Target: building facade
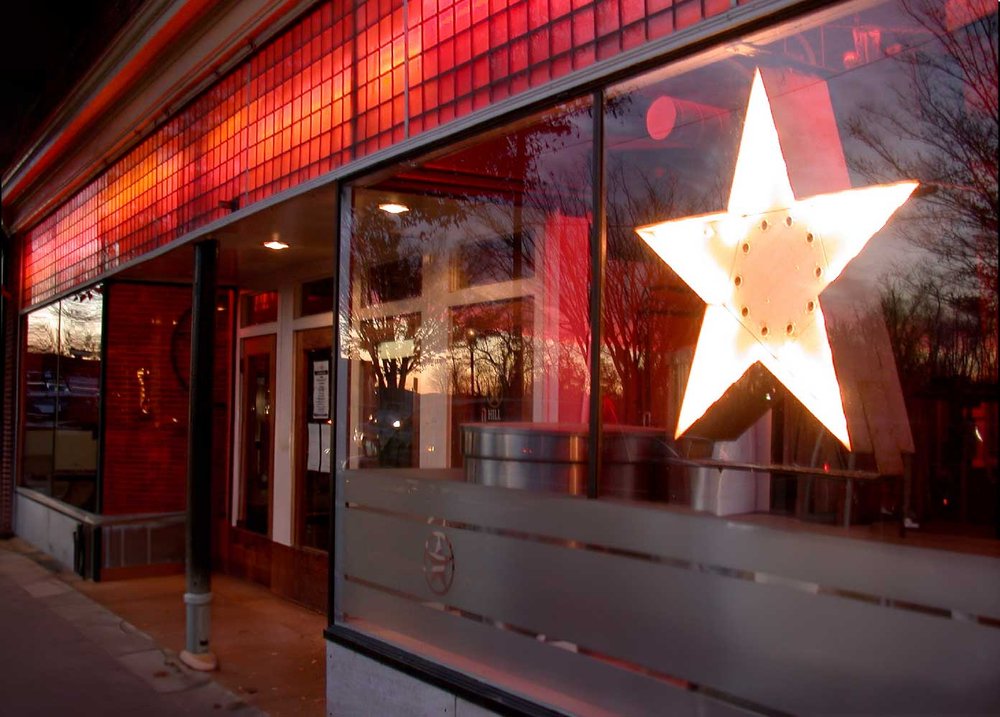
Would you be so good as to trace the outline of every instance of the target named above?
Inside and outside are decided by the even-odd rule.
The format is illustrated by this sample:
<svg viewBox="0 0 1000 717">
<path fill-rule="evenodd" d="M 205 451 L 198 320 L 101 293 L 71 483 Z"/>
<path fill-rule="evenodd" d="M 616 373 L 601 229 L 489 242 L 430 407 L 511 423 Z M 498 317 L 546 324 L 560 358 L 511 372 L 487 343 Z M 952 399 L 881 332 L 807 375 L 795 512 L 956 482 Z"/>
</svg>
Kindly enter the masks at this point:
<svg viewBox="0 0 1000 717">
<path fill-rule="evenodd" d="M 3 180 L 4 386 L 1 510 L 14 531 L 94 580 L 176 571 L 183 563 L 193 326 L 215 315 L 210 388 L 212 564 L 326 612 L 328 707 L 332 714 L 609 714 L 990 713 L 1000 710 L 1000 495 L 997 484 L 997 7 L 986 0 L 714 1 L 403 1 L 205 3 L 149 1 Z M 193 255 L 207 246 L 219 258 L 215 305 L 192 307 Z"/>
</svg>

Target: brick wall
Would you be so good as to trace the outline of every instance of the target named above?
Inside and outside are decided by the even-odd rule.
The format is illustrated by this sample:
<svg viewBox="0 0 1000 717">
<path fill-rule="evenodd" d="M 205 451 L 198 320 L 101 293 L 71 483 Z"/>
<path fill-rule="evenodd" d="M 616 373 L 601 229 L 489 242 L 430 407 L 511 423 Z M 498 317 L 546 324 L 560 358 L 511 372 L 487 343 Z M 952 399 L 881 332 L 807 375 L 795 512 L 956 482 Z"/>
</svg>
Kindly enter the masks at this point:
<svg viewBox="0 0 1000 717">
<path fill-rule="evenodd" d="M 3 302 L 3 334 L 0 339 L 3 345 L 4 356 L 2 381 L 4 390 L 0 396 L 0 536 L 10 534 L 13 529 L 13 491 L 16 480 L 15 471 L 15 443 L 17 432 L 17 423 L 15 419 L 16 374 L 18 349 L 17 340 L 18 315 L 15 297 L 19 296 L 17 281 L 17 258 L 14 254 L 16 244 L 11 242 L 7 244 L 5 267 L 7 276 L 2 277 L 4 290 L 7 294 Z"/>
<path fill-rule="evenodd" d="M 107 309 L 104 394 L 105 420 L 103 451 L 103 513 L 112 514 L 183 511 L 186 504 L 187 442 L 191 288 L 183 286 L 114 283 L 104 292 Z M 228 467 L 229 381 L 231 313 L 228 297 L 219 300 L 224 310 L 217 314 L 215 410 L 215 482 L 224 485 Z"/>
</svg>

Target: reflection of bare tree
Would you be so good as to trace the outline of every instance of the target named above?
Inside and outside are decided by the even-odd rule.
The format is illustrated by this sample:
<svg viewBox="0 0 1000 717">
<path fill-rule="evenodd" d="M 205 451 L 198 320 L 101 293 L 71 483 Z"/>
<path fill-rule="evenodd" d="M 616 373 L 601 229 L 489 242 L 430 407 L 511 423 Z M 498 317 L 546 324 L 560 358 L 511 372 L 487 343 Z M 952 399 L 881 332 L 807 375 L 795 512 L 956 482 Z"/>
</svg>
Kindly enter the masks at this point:
<svg viewBox="0 0 1000 717">
<path fill-rule="evenodd" d="M 27 321 L 27 345 L 30 352 L 41 354 L 58 354 L 80 358 L 99 359 L 101 348 L 102 318 L 103 305 L 100 288 L 95 288 L 33 312 Z"/>
<path fill-rule="evenodd" d="M 921 416 L 913 424 L 916 454 L 913 464 L 913 510 L 924 519 L 940 514 L 971 522 L 995 520 L 998 508 L 975 491 L 995 489 L 996 431 L 981 430 L 977 422 L 996 410 L 995 390 L 998 373 L 997 281 L 998 181 L 998 33 L 996 4 L 989 0 L 943 3 L 926 0 L 900 0 L 903 9 L 918 30 L 891 55 L 892 70 L 905 78 L 882 103 L 865 106 L 849 125 L 868 153 L 854 159 L 854 168 L 876 181 L 916 178 L 924 190 L 910 205 L 911 222 L 896 222 L 897 229 L 910 243 L 926 252 L 923 262 L 888 278 L 882 290 L 881 305 L 911 416 Z"/>
<path fill-rule="evenodd" d="M 354 339 L 353 347 L 361 358 L 371 363 L 376 382 L 375 391 L 403 390 L 410 375 L 419 370 L 423 356 L 424 333 L 418 315 L 410 315 L 381 317 L 361 322 L 357 331 L 348 335 Z"/>
<path fill-rule="evenodd" d="M 855 161 L 855 168 L 875 180 L 914 178 L 921 182 L 925 193 L 914 205 L 915 221 L 900 227 L 909 241 L 927 251 L 931 258 L 907 276 L 892 281 L 884 292 L 883 305 L 904 378 L 946 376 L 995 381 L 997 377 L 998 149 L 998 55 L 996 7 L 992 0 L 972 0 L 961 5 L 968 10 L 968 23 L 958 29 L 945 4 L 923 0 L 904 0 L 903 8 L 922 30 L 919 43 L 901 49 L 892 59 L 902 67 L 909 81 L 895 90 L 883 105 L 869 105 L 850 122 L 851 133 L 871 151 Z"/>
<path fill-rule="evenodd" d="M 60 302 L 61 352 L 65 355 L 88 358 L 99 358 L 101 346 L 102 318 L 103 304 L 99 289 L 89 291 Z"/>
<path fill-rule="evenodd" d="M 535 351 L 540 352 L 536 360 L 550 372 L 565 364 L 584 366 L 589 340 L 588 281 L 585 232 L 582 252 L 559 239 L 559 223 L 578 225 L 581 218 L 589 222 L 591 148 L 589 107 L 582 106 L 536 119 L 496 137 L 486 145 L 450 158 L 442 166 L 470 177 L 463 204 L 466 227 L 477 227 L 461 246 L 453 247 L 453 289 L 525 280 L 524 296 L 552 289 L 559 293 L 543 299 L 542 314 L 558 312 L 558 335 L 530 332 L 534 305 L 525 299 L 480 306 L 454 314 L 451 364 L 452 392 L 520 401 L 530 393 Z"/>
<path fill-rule="evenodd" d="M 890 280 L 883 290 L 881 300 L 882 310 L 891 338 L 897 365 L 901 374 L 911 387 L 916 388 L 929 385 L 935 379 L 953 377 L 980 380 L 996 375 L 996 345 L 985 334 L 994 323 L 984 321 L 981 303 L 974 297 L 965 297 L 951 293 L 934 277 L 911 274 Z"/>
<path fill-rule="evenodd" d="M 526 336 L 525 325 L 532 320 L 531 301 L 514 301 L 471 306 L 456 311 L 453 320 L 452 361 L 456 369 L 452 374 L 455 379 L 462 377 L 469 394 L 499 399 L 523 398 L 531 392 L 532 359 L 530 334 Z M 463 371 L 465 355 L 469 358 L 468 371 Z M 455 384 L 456 391 L 463 387 Z"/>
<path fill-rule="evenodd" d="M 649 410 L 647 386 L 651 386 L 652 355 L 661 353 L 653 344 L 664 338 L 660 333 L 651 333 L 648 313 L 652 303 L 652 292 L 666 280 L 663 262 L 658 260 L 643 242 L 637 240 L 634 229 L 648 222 L 650 216 L 668 217 L 673 215 L 676 192 L 676 183 L 667 181 L 658 187 L 645 176 L 628 181 L 629 170 L 621 163 L 610 166 L 607 181 L 610 194 L 618 199 L 608 204 L 608 256 L 604 296 L 604 350 L 615 371 L 604 370 L 602 378 L 614 380 L 611 384 L 605 383 L 605 390 L 620 391 L 625 414 L 616 417 L 624 423 L 639 423 L 643 413 Z"/>
<path fill-rule="evenodd" d="M 29 316 L 27 328 L 27 347 L 29 352 L 35 354 L 56 354 L 58 349 L 57 316 L 55 321 L 48 321 L 36 316 Z"/>
<path fill-rule="evenodd" d="M 583 103 L 505 128 L 503 132 L 393 172 L 365 188 L 355 189 L 349 228 L 351 239 L 351 312 L 340 329 L 345 352 L 361 363 L 358 387 L 363 419 L 382 409 L 385 402 L 408 400 L 419 412 L 429 442 L 442 416 L 455 429 L 462 421 L 539 418 L 532 411 L 537 382 L 544 381 L 545 417 L 558 416 L 564 401 L 581 409 L 589 333 L 587 296 L 592 147 L 590 107 Z M 391 200 L 403 203 L 410 209 L 393 217 L 378 209 L 377 204 Z M 415 388 L 418 377 L 421 393 L 450 396 L 447 406 L 436 396 L 401 395 Z M 580 288 L 580 311 L 567 312 Z"/>
<path fill-rule="evenodd" d="M 671 354 L 690 341 L 691 322 L 700 319 L 704 305 L 684 289 L 681 280 L 635 235 L 635 228 L 656 221 L 697 211 L 695 207 L 712 191 L 702 187 L 698 199 L 679 188 L 675 177 L 654 178 L 636 172 L 622 161 L 609 163 L 607 178 L 608 194 L 608 254 L 604 292 L 604 360 L 602 368 L 602 384 L 607 392 L 620 398 L 621 409 L 618 415 L 607 417 L 625 423 L 639 423 L 653 411 L 655 401 L 649 390 L 656 382 L 653 377 L 666 377 Z M 657 423 L 665 421 L 666 416 L 656 416 Z M 684 326 L 671 325 L 679 319 Z"/>
<path fill-rule="evenodd" d="M 421 296 L 423 289 L 423 256 L 431 251 L 431 238 L 436 231 L 444 231 L 457 220 L 452 202 L 430 199 L 409 211 L 404 220 L 380 210 L 369 200 L 360 202 L 351 216 L 351 285 L 359 290 L 352 300 L 355 313 L 367 307 Z M 353 359 L 370 363 L 376 380 L 375 392 L 405 390 L 408 378 L 422 370 L 434 358 L 428 355 L 427 347 L 435 345 L 434 335 L 446 330 L 439 318 L 419 314 L 391 315 L 380 311 L 361 321 L 357 316 L 343 316 L 340 334 L 343 353 Z M 417 231 L 403 233 L 408 227 L 416 227 Z"/>
</svg>

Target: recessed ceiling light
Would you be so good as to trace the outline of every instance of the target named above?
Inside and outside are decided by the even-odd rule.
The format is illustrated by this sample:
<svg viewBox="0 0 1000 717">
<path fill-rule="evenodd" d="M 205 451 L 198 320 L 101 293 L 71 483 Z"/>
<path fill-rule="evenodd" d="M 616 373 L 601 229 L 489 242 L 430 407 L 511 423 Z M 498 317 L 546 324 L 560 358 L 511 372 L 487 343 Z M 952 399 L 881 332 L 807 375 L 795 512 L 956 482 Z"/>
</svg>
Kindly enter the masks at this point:
<svg viewBox="0 0 1000 717">
<path fill-rule="evenodd" d="M 290 246 L 280 239 L 280 234 L 274 231 L 270 241 L 264 243 L 263 246 L 276 251 L 286 249 Z"/>
<path fill-rule="evenodd" d="M 390 214 L 401 214 L 409 211 L 409 207 L 396 203 L 383 203 L 378 205 L 379 209 Z"/>
</svg>

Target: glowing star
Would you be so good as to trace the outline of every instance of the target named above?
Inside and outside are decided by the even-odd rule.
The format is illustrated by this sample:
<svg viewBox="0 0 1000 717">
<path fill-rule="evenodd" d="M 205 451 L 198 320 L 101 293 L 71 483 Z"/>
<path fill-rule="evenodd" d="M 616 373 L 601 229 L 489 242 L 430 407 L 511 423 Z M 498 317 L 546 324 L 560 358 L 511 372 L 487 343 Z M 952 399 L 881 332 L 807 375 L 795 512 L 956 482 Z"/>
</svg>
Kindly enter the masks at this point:
<svg viewBox="0 0 1000 717">
<path fill-rule="evenodd" d="M 918 184 L 912 181 L 849 190 L 795 199 L 760 71 L 755 73 L 726 212 L 676 219 L 636 229 L 637 233 L 707 304 L 674 437 L 681 435 L 717 401 L 755 362 L 760 362 L 834 435 L 850 450 L 846 416 L 818 297 L 912 193 Z"/>
</svg>

